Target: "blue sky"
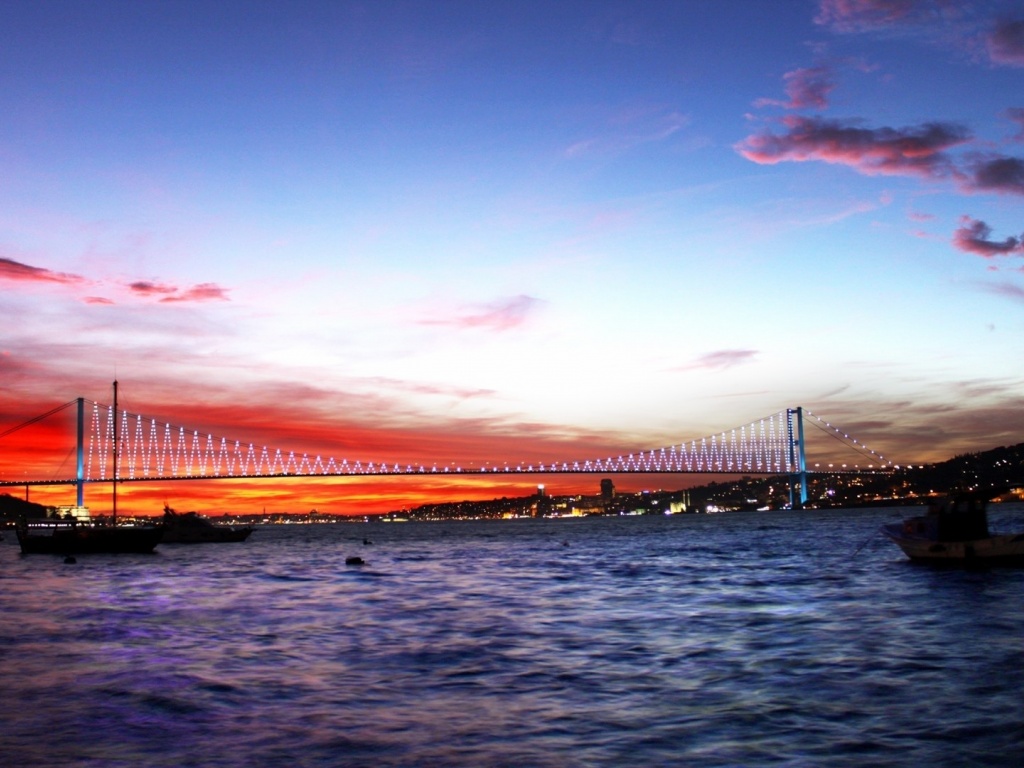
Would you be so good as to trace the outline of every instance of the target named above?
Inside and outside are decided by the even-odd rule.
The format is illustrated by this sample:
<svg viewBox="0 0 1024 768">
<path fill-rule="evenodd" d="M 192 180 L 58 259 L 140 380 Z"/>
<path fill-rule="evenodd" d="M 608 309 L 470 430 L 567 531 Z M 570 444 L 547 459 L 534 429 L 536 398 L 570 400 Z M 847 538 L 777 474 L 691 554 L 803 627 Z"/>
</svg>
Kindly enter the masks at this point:
<svg viewBox="0 0 1024 768">
<path fill-rule="evenodd" d="M 410 2 L 168 3 L 6 2 L 0 8 L 0 294 L 7 323 L 0 340 L 3 421 L 14 423 L 79 395 L 103 401 L 116 374 L 135 409 L 183 424 L 299 450 L 343 450 L 370 459 L 575 459 L 670 444 L 729 429 L 789 406 L 806 405 L 899 462 L 924 461 L 1024 440 L 1024 13 L 1018 3 L 893 0 L 723 0 L 716 2 Z"/>
</svg>

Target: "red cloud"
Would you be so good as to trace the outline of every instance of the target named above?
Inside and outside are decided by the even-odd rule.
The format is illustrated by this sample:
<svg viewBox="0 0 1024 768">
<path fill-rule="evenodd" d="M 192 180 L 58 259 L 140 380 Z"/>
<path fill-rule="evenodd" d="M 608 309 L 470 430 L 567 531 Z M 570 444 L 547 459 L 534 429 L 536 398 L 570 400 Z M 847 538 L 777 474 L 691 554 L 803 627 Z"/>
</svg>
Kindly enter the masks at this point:
<svg viewBox="0 0 1024 768">
<path fill-rule="evenodd" d="M 1009 237 L 1002 241 L 994 241 L 989 239 L 991 235 L 991 228 L 984 222 L 964 215 L 961 220 L 962 226 L 955 231 L 952 240 L 955 247 L 964 252 L 972 253 L 987 258 L 1018 253 L 1024 253 L 1024 245 L 1021 238 L 1015 237 Z"/>
<path fill-rule="evenodd" d="M 75 284 L 83 282 L 83 278 L 74 274 L 54 272 L 43 268 L 30 266 L 7 258 L 0 257 L 0 280 L 46 282 L 53 282 L 63 284 Z"/>
<path fill-rule="evenodd" d="M 1018 158 L 1003 156 L 997 156 L 974 161 L 970 166 L 970 176 L 962 180 L 962 185 L 969 191 L 989 191 L 1017 195 L 1024 195 L 1024 161 Z"/>
<path fill-rule="evenodd" d="M 790 131 L 782 135 L 764 133 L 751 136 L 734 148 L 745 157 L 760 164 L 772 164 L 784 161 L 801 161 L 816 160 L 849 166 L 867 175 L 910 175 L 937 179 L 951 174 L 952 166 L 944 151 L 970 140 L 970 135 L 966 128 L 949 123 L 929 123 L 913 128 L 895 129 L 886 127 L 875 129 L 862 128 L 836 121 L 792 116 L 782 119 Z"/>
<path fill-rule="evenodd" d="M 988 52 L 991 60 L 996 63 L 1011 66 L 1024 67 L 1024 20 L 1001 20 L 996 25 L 986 40 Z"/>
<path fill-rule="evenodd" d="M 228 301 L 227 289 L 212 283 L 202 283 L 194 286 L 185 292 L 160 299 L 161 303 L 177 302 L 198 301 L 221 300 Z"/>
<path fill-rule="evenodd" d="M 814 20 L 817 24 L 831 27 L 840 32 L 851 32 L 871 30 L 909 22 L 914 19 L 916 7 L 922 4 L 914 0 L 821 0 L 818 13 Z"/>
<path fill-rule="evenodd" d="M 541 300 L 525 295 L 520 295 L 511 298 L 494 302 L 480 307 L 479 311 L 451 319 L 423 320 L 420 324 L 451 326 L 462 328 L 488 328 L 499 331 L 505 331 L 523 324 L 529 315 L 539 304 Z"/>
</svg>

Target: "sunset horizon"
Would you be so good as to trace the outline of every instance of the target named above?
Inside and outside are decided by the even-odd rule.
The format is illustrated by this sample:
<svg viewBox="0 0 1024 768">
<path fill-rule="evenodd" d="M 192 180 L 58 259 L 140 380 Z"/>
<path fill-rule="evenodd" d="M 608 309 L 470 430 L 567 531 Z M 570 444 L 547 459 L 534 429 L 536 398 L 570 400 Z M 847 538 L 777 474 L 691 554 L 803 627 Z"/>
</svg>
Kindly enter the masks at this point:
<svg viewBox="0 0 1024 768">
<path fill-rule="evenodd" d="M 965 5 L 899 0 L 740 2 L 419 3 L 415 2 L 165 3 L 9 2 L 0 7 L 0 294 L 7 323 L 0 342 L 0 433 L 76 398 L 108 404 L 117 378 L 122 409 L 208 434 L 281 450 L 362 461 L 439 465 L 583 460 L 701 440 L 788 408 L 804 407 L 899 464 L 930 462 L 1024 441 L 1024 13 L 1010 0 Z M 119 504 L 134 514 L 157 515 L 164 504 L 216 515 L 272 509 L 366 515 L 431 502 L 528 494 L 533 475 L 122 482 Z M 72 477 L 74 414 L 63 412 L 0 440 L 0 480 Z M 622 476 L 622 490 L 704 483 L 701 476 Z M 544 478 L 555 493 L 596 493 L 597 474 Z M 74 487 L 38 485 L 29 496 L 46 504 L 73 504 Z M 87 504 L 102 514 L 107 492 L 90 484 Z"/>
</svg>

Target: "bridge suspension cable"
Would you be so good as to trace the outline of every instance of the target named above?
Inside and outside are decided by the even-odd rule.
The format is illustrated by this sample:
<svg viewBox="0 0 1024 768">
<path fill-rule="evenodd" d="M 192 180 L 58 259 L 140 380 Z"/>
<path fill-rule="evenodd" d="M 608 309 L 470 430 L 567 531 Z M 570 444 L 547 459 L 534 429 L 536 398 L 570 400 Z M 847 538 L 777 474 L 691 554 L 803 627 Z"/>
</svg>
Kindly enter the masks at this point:
<svg viewBox="0 0 1024 768">
<path fill-rule="evenodd" d="M 805 408 L 805 413 L 813 419 L 809 423 L 842 444 L 848 447 L 866 458 L 877 461 L 882 466 L 887 466 L 891 464 L 886 458 L 842 430 L 817 416 Z"/>
<path fill-rule="evenodd" d="M 113 408 L 90 401 L 84 480 L 92 481 L 108 480 L 115 476 L 120 480 L 226 477 L 428 474 L 545 473 L 725 473 L 784 474 L 798 471 L 792 410 L 783 410 L 741 426 L 709 436 L 669 446 L 600 458 L 529 463 L 495 464 L 479 468 L 404 462 L 399 463 L 353 460 L 301 454 L 220 437 L 121 410 L 115 431 Z M 112 449 L 115 433 L 119 444 L 117 452 Z M 118 467 L 112 467 L 113 457 L 118 456 Z"/>
<path fill-rule="evenodd" d="M 511 463 L 489 462 L 479 467 L 448 464 L 351 460 L 274 449 L 187 428 L 79 398 L 2 433 L 0 438 L 78 403 L 78 451 L 77 474 L 75 479 L 38 481 L 42 483 L 75 482 L 81 497 L 82 483 L 109 481 L 175 480 L 213 478 L 259 478 L 289 476 L 349 476 L 390 475 L 614 473 L 621 474 L 753 474 L 798 476 L 801 487 L 807 486 L 802 407 L 783 410 L 726 431 L 672 445 L 599 458 Z M 884 466 L 885 458 L 808 411 L 811 423 Z"/>
<path fill-rule="evenodd" d="M 8 429 L 0 433 L 0 439 L 15 433 L 22 429 L 37 423 L 75 404 L 78 401 L 72 400 L 47 412 L 32 418 L 23 423 Z"/>
</svg>

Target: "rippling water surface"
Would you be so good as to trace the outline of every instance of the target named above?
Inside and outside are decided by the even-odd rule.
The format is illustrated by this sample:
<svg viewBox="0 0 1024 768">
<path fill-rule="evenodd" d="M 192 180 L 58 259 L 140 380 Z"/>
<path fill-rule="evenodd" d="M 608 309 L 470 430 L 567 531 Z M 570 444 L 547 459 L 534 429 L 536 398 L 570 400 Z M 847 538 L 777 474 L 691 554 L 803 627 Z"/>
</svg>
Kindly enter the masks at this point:
<svg viewBox="0 0 1024 768">
<path fill-rule="evenodd" d="M 10 766 L 451 766 L 792 765 L 1019 766 L 1024 748 L 1024 569 L 961 570 L 914 565 L 874 531 L 906 510 L 882 510 L 464 523 L 358 524 L 259 528 L 245 544 L 161 546 L 152 556 L 80 556 L 73 566 L 54 556 L 20 556 L 12 533 L 0 547 L 0 756 Z M 992 521 L 1024 529 L 1024 506 L 1000 505 Z M 365 559 L 363 567 L 344 564 L 353 554 Z"/>
</svg>

